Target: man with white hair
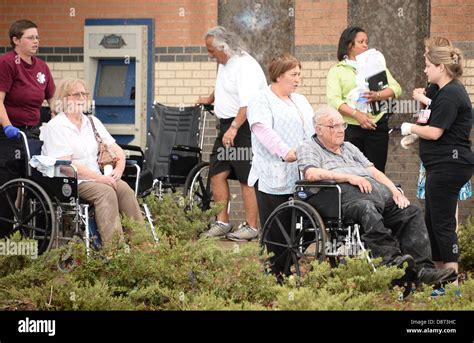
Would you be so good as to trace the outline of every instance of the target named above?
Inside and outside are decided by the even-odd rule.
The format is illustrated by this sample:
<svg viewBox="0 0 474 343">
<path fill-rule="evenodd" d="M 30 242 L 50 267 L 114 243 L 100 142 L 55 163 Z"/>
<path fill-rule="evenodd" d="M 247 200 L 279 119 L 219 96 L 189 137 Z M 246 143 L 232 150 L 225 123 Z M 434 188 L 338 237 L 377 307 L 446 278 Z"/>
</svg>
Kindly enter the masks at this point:
<svg viewBox="0 0 474 343">
<path fill-rule="evenodd" d="M 238 241 L 252 240 L 258 236 L 257 225 L 258 211 L 254 187 L 248 186 L 247 181 L 250 170 L 251 156 L 251 134 L 247 118 L 247 107 L 249 100 L 267 86 L 266 78 L 262 69 L 255 59 L 243 50 L 240 38 L 235 34 L 222 27 L 218 26 L 209 30 L 205 36 L 205 40 L 209 56 L 218 62 L 218 70 L 214 92 L 208 97 L 201 97 L 197 100 L 197 104 L 209 104 L 214 103 L 215 113 L 219 121 L 219 131 L 211 154 L 209 175 L 211 179 L 211 185 L 214 201 L 225 205 L 223 210 L 217 216 L 217 221 L 204 233 L 204 237 L 215 237 L 226 236 L 230 239 Z M 232 226 L 229 221 L 227 209 L 229 198 L 229 190 L 228 179 L 237 179 L 240 183 L 246 218 L 246 222 L 241 225 L 235 232 L 231 232 Z"/>
<path fill-rule="evenodd" d="M 338 111 L 328 106 L 323 106 L 315 112 L 313 122 L 316 133 L 311 140 L 303 143 L 297 151 L 299 169 L 304 173 L 305 179 L 313 181 L 324 180 L 333 180 L 340 184 L 342 191 L 342 212 L 345 219 L 353 220 L 362 226 L 362 238 L 374 257 L 381 257 L 384 264 L 402 266 L 404 262 L 408 263 L 407 269 L 416 274 L 417 281 L 428 284 L 435 284 L 456 279 L 456 272 L 452 268 L 440 270 L 434 268 L 434 264 L 431 258 L 431 250 L 426 226 L 420 209 L 411 205 L 409 201 L 387 176 L 376 168 L 361 152 L 358 148 L 349 142 L 344 142 L 345 132 L 347 125 Z"/>
</svg>

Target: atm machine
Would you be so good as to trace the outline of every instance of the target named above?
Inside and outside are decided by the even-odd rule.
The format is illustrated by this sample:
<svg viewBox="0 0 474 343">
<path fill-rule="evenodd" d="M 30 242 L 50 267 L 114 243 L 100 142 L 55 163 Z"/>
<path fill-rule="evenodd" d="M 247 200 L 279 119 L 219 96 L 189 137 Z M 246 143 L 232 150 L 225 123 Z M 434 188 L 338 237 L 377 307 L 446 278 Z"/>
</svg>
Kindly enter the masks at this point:
<svg viewBox="0 0 474 343">
<path fill-rule="evenodd" d="M 100 119 L 119 144 L 129 144 L 138 145 L 145 149 L 149 114 L 152 110 L 154 82 L 154 19 L 86 19 L 84 33 L 84 77 L 90 87 L 96 116 Z"/>
</svg>

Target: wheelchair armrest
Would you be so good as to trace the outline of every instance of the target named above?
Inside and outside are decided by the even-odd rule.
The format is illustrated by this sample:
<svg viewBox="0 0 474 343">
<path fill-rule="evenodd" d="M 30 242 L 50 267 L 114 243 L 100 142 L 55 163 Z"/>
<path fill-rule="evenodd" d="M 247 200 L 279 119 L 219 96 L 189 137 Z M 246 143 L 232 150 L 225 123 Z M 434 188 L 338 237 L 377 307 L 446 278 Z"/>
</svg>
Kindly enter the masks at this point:
<svg viewBox="0 0 474 343">
<path fill-rule="evenodd" d="M 403 195 L 405 194 L 403 189 L 401 185 L 402 184 L 395 184 L 395 186 Z"/>
<path fill-rule="evenodd" d="M 131 145 L 123 144 L 119 144 L 119 148 L 120 147 L 123 149 L 121 150 L 135 151 L 139 153 L 140 153 L 140 156 L 142 160 L 145 155 L 145 154 L 142 149 L 137 145 Z M 133 159 L 133 156 L 137 156 L 138 158 L 138 154 L 132 156 L 128 156 L 132 158 L 130 159 Z"/>
<path fill-rule="evenodd" d="M 136 160 L 126 160 L 126 166 L 133 166 L 138 164 Z"/>
<path fill-rule="evenodd" d="M 174 147 L 173 145 L 172 151 L 185 151 L 190 152 L 201 153 L 201 149 L 199 147 L 195 147 L 183 145 L 175 145 Z"/>
<path fill-rule="evenodd" d="M 70 160 L 56 160 L 55 165 L 56 166 L 67 165 L 71 165 L 72 163 L 72 161 Z"/>
<path fill-rule="evenodd" d="M 67 167 L 72 169 L 73 173 L 73 177 L 77 179 L 77 168 L 72 164 L 72 160 L 56 160 L 55 164 L 55 168 L 57 166 L 67 166 Z"/>
<path fill-rule="evenodd" d="M 337 183 L 333 180 L 321 180 L 315 181 L 303 180 L 299 180 L 294 184 L 297 186 L 304 186 L 308 185 L 315 186 L 325 186 L 336 185 Z"/>
<path fill-rule="evenodd" d="M 140 146 L 132 145 L 127 145 L 119 144 L 120 147 L 124 150 L 136 151 L 141 153 L 141 155 L 145 155 L 144 154 Z"/>
</svg>

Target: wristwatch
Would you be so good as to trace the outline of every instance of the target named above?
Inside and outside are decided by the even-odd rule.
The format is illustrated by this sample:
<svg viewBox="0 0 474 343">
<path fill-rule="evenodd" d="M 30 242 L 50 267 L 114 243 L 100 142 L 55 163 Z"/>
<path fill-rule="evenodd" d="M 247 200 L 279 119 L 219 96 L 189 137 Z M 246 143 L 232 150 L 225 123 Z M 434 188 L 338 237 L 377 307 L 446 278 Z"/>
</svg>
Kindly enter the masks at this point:
<svg viewBox="0 0 474 343">
<path fill-rule="evenodd" d="M 239 129 L 239 127 L 236 121 L 234 119 L 231 124 L 231 127 L 235 129 Z"/>
</svg>

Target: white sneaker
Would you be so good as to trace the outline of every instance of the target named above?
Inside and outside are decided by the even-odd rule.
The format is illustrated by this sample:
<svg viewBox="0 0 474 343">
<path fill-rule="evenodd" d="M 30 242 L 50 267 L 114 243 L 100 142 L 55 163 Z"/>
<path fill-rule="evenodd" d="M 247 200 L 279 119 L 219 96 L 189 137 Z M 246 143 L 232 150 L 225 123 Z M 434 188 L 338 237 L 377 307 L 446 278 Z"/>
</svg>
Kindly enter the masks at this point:
<svg viewBox="0 0 474 343">
<path fill-rule="evenodd" d="M 226 225 L 221 223 L 216 222 L 210 225 L 210 229 L 202 234 L 202 237 L 207 237 L 205 238 L 214 237 L 221 237 L 226 236 L 226 234 L 230 232 L 232 228 L 232 226 L 230 223 Z"/>
<path fill-rule="evenodd" d="M 246 223 L 242 223 L 239 227 L 235 232 L 228 233 L 226 236 L 227 239 L 235 241 L 250 241 L 258 238 L 258 231 L 254 229 L 253 229 Z"/>
</svg>

